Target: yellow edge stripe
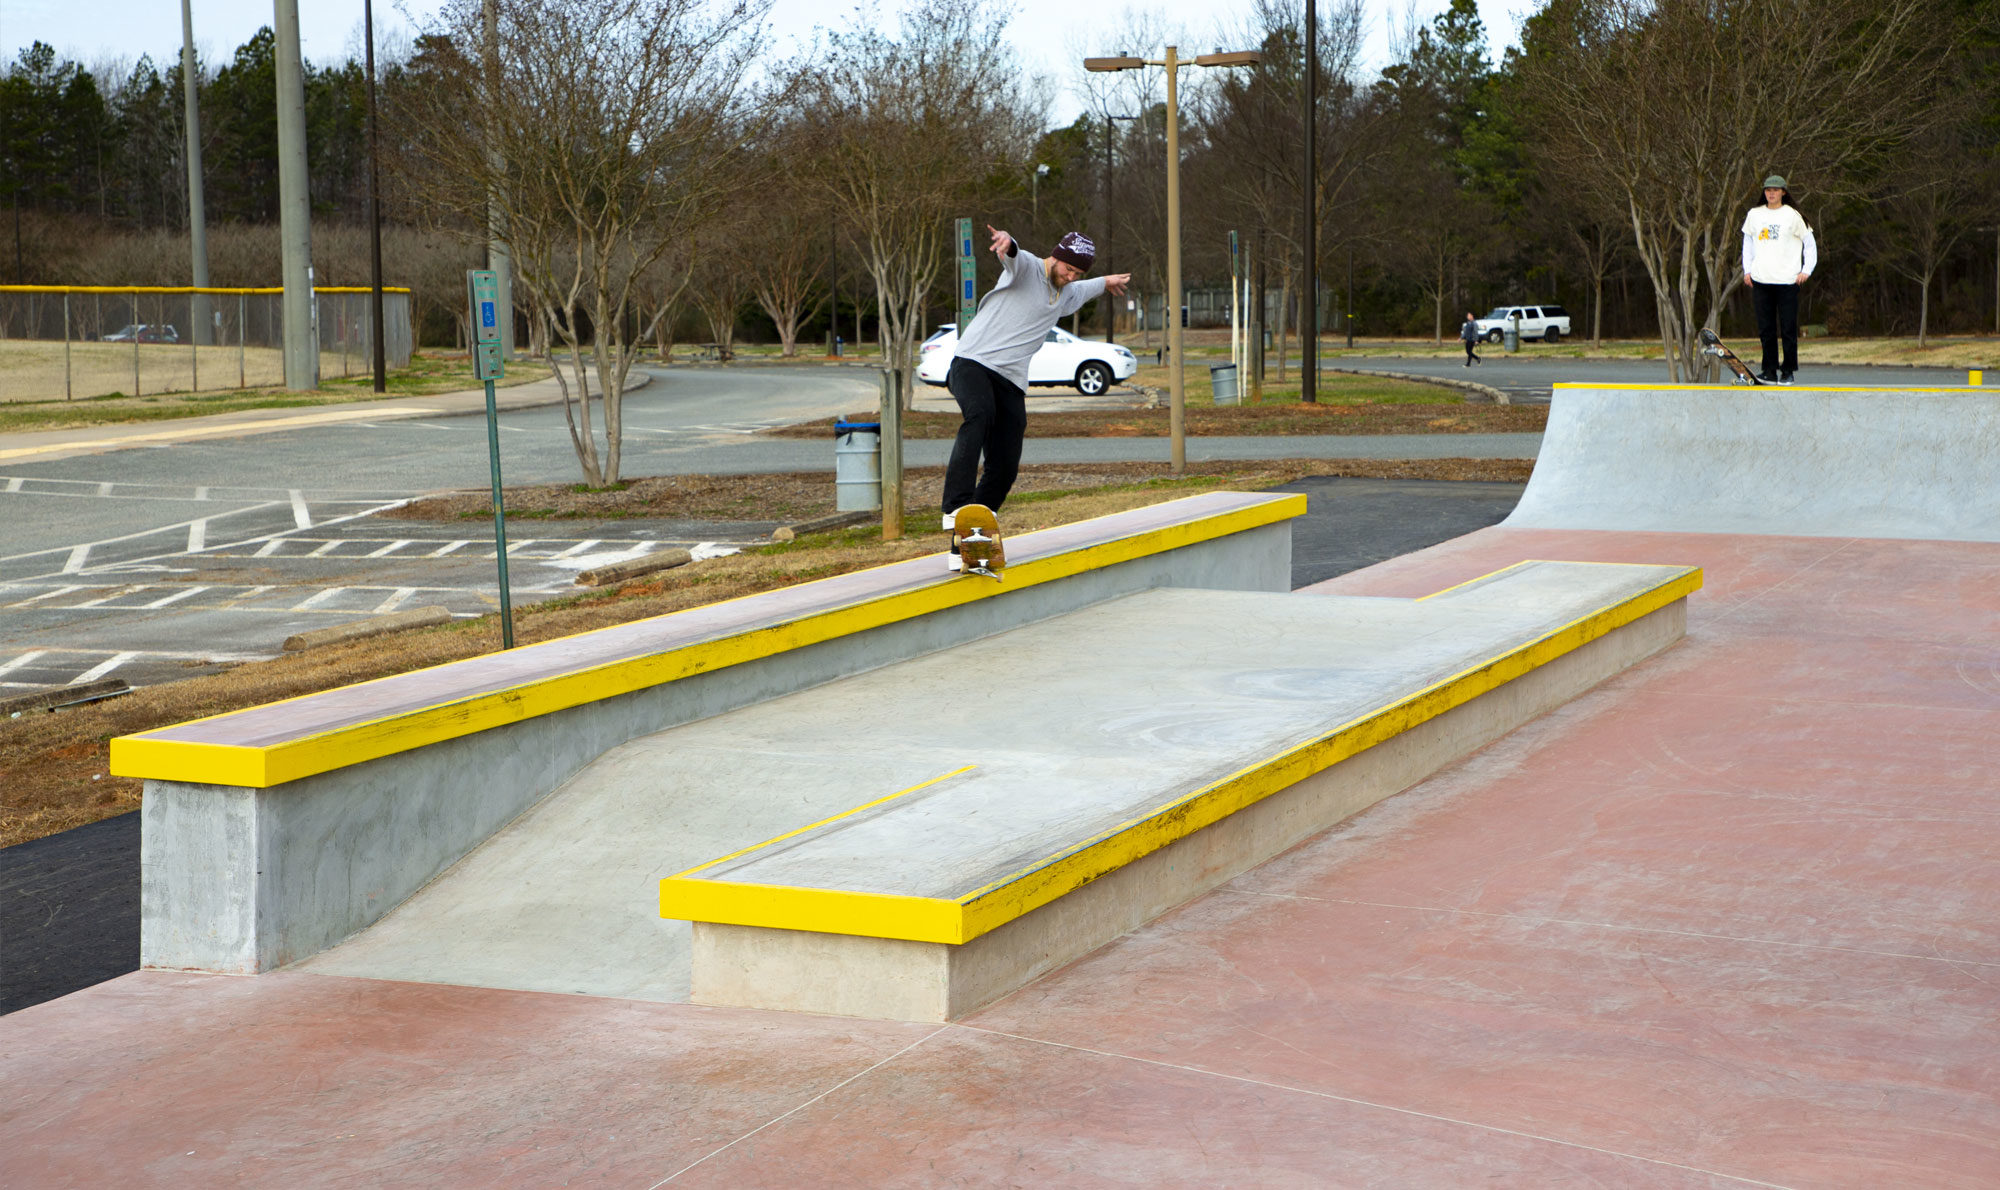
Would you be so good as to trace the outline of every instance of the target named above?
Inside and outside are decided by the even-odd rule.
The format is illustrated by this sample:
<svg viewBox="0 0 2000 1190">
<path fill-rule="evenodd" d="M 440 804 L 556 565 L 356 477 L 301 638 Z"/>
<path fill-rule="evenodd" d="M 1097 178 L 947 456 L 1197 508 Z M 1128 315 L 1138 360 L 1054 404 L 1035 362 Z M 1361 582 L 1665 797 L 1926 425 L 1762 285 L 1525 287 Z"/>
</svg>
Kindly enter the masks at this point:
<svg viewBox="0 0 2000 1190">
<path fill-rule="evenodd" d="M 805 833 L 816 830 L 867 810 L 937 784 L 974 769 L 978 765 L 966 765 L 941 775 L 770 839 L 759 842 L 680 873 L 671 880 L 690 876 L 754 851 L 768 847 Z"/>
<path fill-rule="evenodd" d="M 661 881 L 661 916 L 668 919 L 955 944 L 964 943 L 964 911 L 954 901 L 906 896 L 772 886 L 672 877 Z M 853 928 L 856 922 L 868 924 L 868 929 Z"/>
<path fill-rule="evenodd" d="M 266 787 L 703 673 L 755 660 L 1123 562 L 1303 515 L 1306 497 L 1290 495 L 1009 566 L 1004 587 L 941 577 L 925 586 L 659 653 L 557 675 L 506 689 L 264 747 L 252 747 L 156 738 L 146 733 L 111 740 L 110 770 L 114 775 L 217 784 Z"/>
<path fill-rule="evenodd" d="M 1776 386 L 1772 385 L 1752 386 L 1693 383 L 1689 382 L 1650 384 L 1627 382 L 1554 382 L 1552 388 L 1642 390 L 1675 389 L 1719 390 L 1749 387 L 1783 387 L 1796 392 L 1868 392 L 1939 393 L 1963 394 L 1967 388 L 1982 387 L 1969 385 L 1950 387 L 1912 387 L 1888 385 L 1872 386 L 1820 386 L 1802 385 Z"/>
<path fill-rule="evenodd" d="M 257 295 L 283 294 L 283 287 L 228 288 L 218 287 L 95 286 L 58 286 L 0 285 L 0 292 L 33 293 L 102 294 L 162 294 Z M 370 287 L 314 287 L 314 293 L 373 293 Z M 406 287 L 383 286 L 383 292 L 407 294 L 412 291 Z"/>
<path fill-rule="evenodd" d="M 1417 726 L 1702 588 L 1703 574 L 1692 568 L 1646 591 L 1594 611 L 1521 646 L 1121 824 L 966 895 L 955 904 L 962 912 L 956 922 L 936 918 L 941 900 L 676 877 L 662 883 L 662 915 L 695 920 L 957 944 L 971 940 L 1320 771 Z"/>
</svg>

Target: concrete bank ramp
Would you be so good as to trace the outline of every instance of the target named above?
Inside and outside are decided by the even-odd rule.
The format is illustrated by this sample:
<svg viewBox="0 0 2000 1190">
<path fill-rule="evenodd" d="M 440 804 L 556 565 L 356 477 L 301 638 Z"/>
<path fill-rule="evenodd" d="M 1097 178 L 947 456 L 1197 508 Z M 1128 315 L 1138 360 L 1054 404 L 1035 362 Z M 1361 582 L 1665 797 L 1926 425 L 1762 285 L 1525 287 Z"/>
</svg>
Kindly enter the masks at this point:
<svg viewBox="0 0 2000 1190">
<path fill-rule="evenodd" d="M 874 892 L 891 894 L 985 885 L 1041 856 L 1064 854 L 1180 797 L 1411 700 L 1438 715 L 1450 688 L 1504 665 L 1578 646 L 1610 607 L 1692 581 L 1682 568 L 1527 562 L 1494 578 L 1419 600 L 1165 589 L 1142 592 L 637 739 L 613 749 L 371 928 L 302 964 L 318 973 L 675 1001 L 690 999 L 690 923 L 661 919 L 660 880 L 750 848 L 748 873 L 722 864 L 706 878 L 827 885 L 828 877 L 777 868 L 812 860 Z M 770 841 L 818 822 L 821 828 L 790 843 Z"/>
<path fill-rule="evenodd" d="M 1506 524 L 1510 527 L 1988 541 L 2000 540 L 2000 389 L 1866 389 L 1558 384 L 1533 478 Z"/>
</svg>

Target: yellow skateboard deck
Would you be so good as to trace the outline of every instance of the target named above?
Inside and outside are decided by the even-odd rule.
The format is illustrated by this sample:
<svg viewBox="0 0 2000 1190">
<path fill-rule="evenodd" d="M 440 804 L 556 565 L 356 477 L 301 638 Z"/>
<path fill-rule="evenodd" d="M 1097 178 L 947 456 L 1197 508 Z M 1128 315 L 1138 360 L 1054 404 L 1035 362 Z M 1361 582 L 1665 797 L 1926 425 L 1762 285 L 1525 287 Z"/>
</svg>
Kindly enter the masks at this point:
<svg viewBox="0 0 2000 1190">
<path fill-rule="evenodd" d="M 1001 581 L 1005 563 L 996 514 L 984 505 L 972 504 L 959 508 L 954 515 L 954 540 L 962 560 L 964 574 L 981 576 Z"/>
</svg>

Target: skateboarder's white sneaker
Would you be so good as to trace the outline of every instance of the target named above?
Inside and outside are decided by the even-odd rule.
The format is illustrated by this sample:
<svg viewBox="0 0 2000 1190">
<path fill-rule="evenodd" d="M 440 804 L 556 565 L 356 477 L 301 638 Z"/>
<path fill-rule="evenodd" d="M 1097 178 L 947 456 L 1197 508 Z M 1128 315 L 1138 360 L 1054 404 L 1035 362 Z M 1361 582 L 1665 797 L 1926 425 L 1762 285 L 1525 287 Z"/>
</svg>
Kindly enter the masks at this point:
<svg viewBox="0 0 2000 1190">
<path fill-rule="evenodd" d="M 963 559 L 959 552 L 955 549 L 948 556 L 948 571 L 953 572 L 957 572 L 963 570 Z"/>
<path fill-rule="evenodd" d="M 955 528 L 955 513 L 944 513 L 942 519 L 942 529 L 947 532 L 952 532 Z"/>
</svg>

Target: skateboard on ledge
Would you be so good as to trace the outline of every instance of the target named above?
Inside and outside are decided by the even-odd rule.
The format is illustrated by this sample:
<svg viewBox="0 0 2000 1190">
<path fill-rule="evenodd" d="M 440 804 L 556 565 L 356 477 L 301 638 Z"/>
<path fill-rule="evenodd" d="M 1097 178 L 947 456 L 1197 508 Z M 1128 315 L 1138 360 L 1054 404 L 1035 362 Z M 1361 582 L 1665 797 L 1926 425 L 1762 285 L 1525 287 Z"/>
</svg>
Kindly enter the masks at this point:
<svg viewBox="0 0 2000 1190">
<path fill-rule="evenodd" d="M 1742 384 L 1759 385 L 1763 383 L 1738 356 L 1726 346 L 1714 331 L 1704 328 L 1698 333 L 1702 352 L 1720 358 L 1734 374 L 1731 384 Z"/>
<path fill-rule="evenodd" d="M 953 543 L 962 563 L 963 573 L 1001 581 L 1005 563 L 996 514 L 990 509 L 980 504 L 970 504 L 957 509 L 954 515 Z"/>
</svg>

